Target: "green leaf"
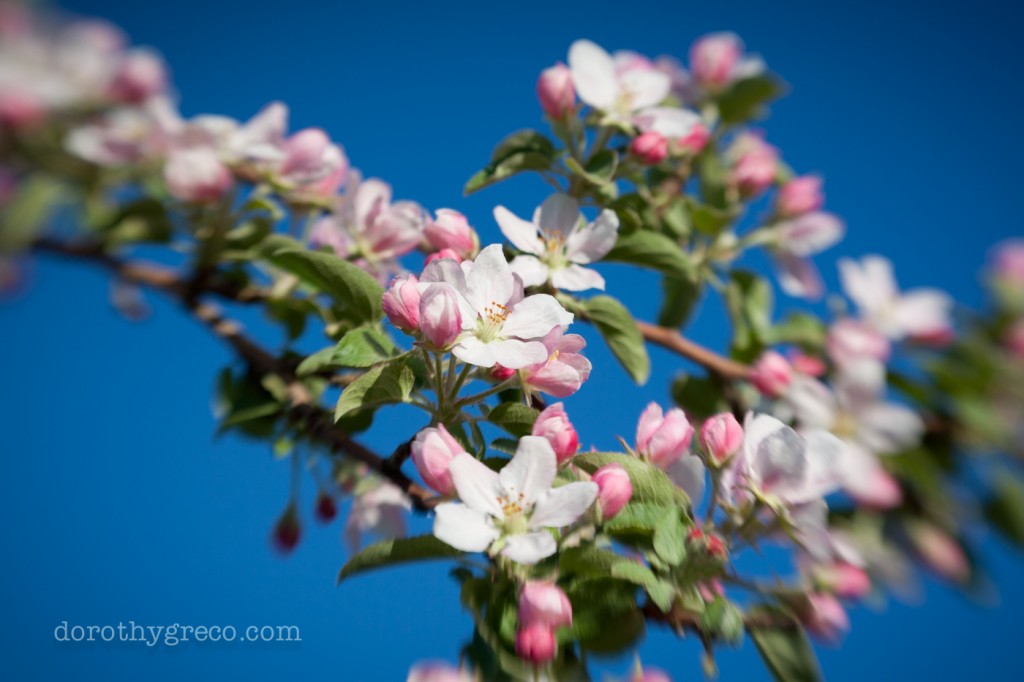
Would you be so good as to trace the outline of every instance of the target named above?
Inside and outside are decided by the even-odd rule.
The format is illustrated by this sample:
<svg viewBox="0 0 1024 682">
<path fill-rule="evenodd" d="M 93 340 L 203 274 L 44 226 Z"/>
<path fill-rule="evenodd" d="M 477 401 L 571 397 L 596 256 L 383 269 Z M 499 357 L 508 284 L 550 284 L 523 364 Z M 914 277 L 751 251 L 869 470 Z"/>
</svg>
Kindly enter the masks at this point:
<svg viewBox="0 0 1024 682">
<path fill-rule="evenodd" d="M 997 473 L 993 487 L 992 497 L 985 506 L 985 514 L 987 519 L 1010 540 L 1019 546 L 1024 546 L 1024 484 L 1008 471 L 1004 470 Z"/>
<path fill-rule="evenodd" d="M 659 521 L 667 513 L 676 507 L 644 502 L 631 501 L 621 509 L 615 517 L 604 523 L 603 529 L 610 534 L 643 535 L 653 536 L 654 530 Z"/>
<path fill-rule="evenodd" d="M 614 185 L 614 177 L 618 164 L 618 155 L 610 150 L 603 150 L 591 158 L 584 167 L 574 158 L 570 157 L 565 160 L 566 166 L 576 175 L 584 179 L 591 185 L 602 190 L 603 194 L 609 199 L 614 199 L 617 192 Z"/>
<path fill-rule="evenodd" d="M 564 550 L 559 554 L 559 568 L 562 573 L 569 575 L 576 575 L 581 577 L 606 578 L 613 567 L 624 560 L 623 556 L 611 550 L 591 546 L 572 547 Z"/>
<path fill-rule="evenodd" d="M 729 411 L 729 405 L 724 393 L 722 382 L 714 376 L 703 377 L 692 375 L 681 374 L 674 379 L 671 391 L 674 402 L 686 411 L 688 415 L 693 415 L 699 418 L 705 418 L 721 412 Z"/>
<path fill-rule="evenodd" d="M 714 638 L 721 638 L 731 645 L 737 646 L 742 642 L 744 626 L 743 615 L 737 606 L 723 597 L 717 597 L 711 603 L 707 604 L 701 616 L 701 629 L 709 634 Z"/>
<path fill-rule="evenodd" d="M 706 205 L 695 205 L 692 209 L 692 222 L 695 228 L 702 233 L 716 238 L 723 230 L 731 224 L 735 217 L 734 213 Z"/>
<path fill-rule="evenodd" d="M 644 634 L 644 619 L 636 605 L 634 585 L 620 580 L 605 578 L 576 581 L 566 586 L 566 592 L 573 606 L 573 621 L 571 630 L 559 631 L 556 636 L 563 641 L 578 640 L 582 647 L 590 651 L 602 653 L 615 653 L 630 647 Z M 609 627 L 609 623 L 614 623 L 614 627 Z"/>
<path fill-rule="evenodd" d="M 678 510 L 672 509 L 661 517 L 654 528 L 653 547 L 658 556 L 671 566 L 678 566 L 686 559 L 685 537 L 686 529 L 681 520 Z"/>
<path fill-rule="evenodd" d="M 604 261 L 627 263 L 654 270 L 679 277 L 690 278 L 694 277 L 694 268 L 688 256 L 680 247 L 676 241 L 660 233 L 644 230 L 628 233 L 620 233 L 614 247 L 605 257 Z"/>
<path fill-rule="evenodd" d="M 751 627 L 747 630 L 776 682 L 816 682 L 822 679 L 819 667 L 814 653 L 802 629 L 794 627 L 790 629 L 777 627 Z M 772 609 L 763 609 L 759 611 L 752 611 L 751 615 L 758 612 L 778 612 Z"/>
<path fill-rule="evenodd" d="M 683 198 L 677 198 L 667 205 L 662 214 L 662 222 L 665 227 L 670 233 L 678 238 L 685 238 L 689 236 L 692 230 L 692 223 L 690 214 L 687 203 Z"/>
<path fill-rule="evenodd" d="M 810 314 L 793 312 L 789 314 L 785 320 L 773 326 L 767 331 L 766 342 L 772 344 L 793 344 L 802 346 L 806 349 L 815 350 L 823 348 L 827 331 L 826 326 L 821 320 Z"/>
<path fill-rule="evenodd" d="M 32 241 L 46 226 L 47 220 L 61 201 L 65 192 L 63 186 L 57 181 L 40 173 L 21 183 L 18 192 L 0 211 L 0 251 L 16 251 L 28 247 Z"/>
<path fill-rule="evenodd" d="M 491 449 L 495 450 L 502 453 L 510 455 L 514 455 L 516 451 L 518 444 L 517 440 L 506 438 L 496 438 L 490 445 Z"/>
<path fill-rule="evenodd" d="M 349 560 L 340 571 L 337 578 L 338 583 L 354 575 L 370 570 L 414 561 L 451 558 L 461 556 L 462 552 L 446 544 L 432 535 L 422 535 L 413 537 L 390 539 L 368 546 Z"/>
<path fill-rule="evenodd" d="M 520 403 L 501 403 L 489 412 L 487 419 L 494 424 L 517 438 L 530 434 L 534 423 L 540 411 Z"/>
<path fill-rule="evenodd" d="M 683 326 L 690 318 L 701 296 L 703 287 L 695 277 L 690 276 L 682 278 L 666 277 L 662 279 L 663 301 L 658 320 L 658 324 L 665 327 L 676 328 Z"/>
<path fill-rule="evenodd" d="M 622 366 L 637 384 L 644 384 L 650 376 L 650 361 L 646 348 L 644 339 L 635 321 L 626 308 L 617 299 L 601 294 L 590 299 L 583 304 L 586 317 L 592 322 Z"/>
<path fill-rule="evenodd" d="M 295 275 L 305 283 L 330 296 L 344 310 L 350 313 L 351 320 L 357 323 L 379 320 L 382 316 L 383 287 L 371 276 L 357 266 L 329 253 L 294 249 L 276 250 L 266 258 L 273 264 Z"/>
<path fill-rule="evenodd" d="M 555 156 L 554 144 L 540 132 L 532 130 L 522 130 L 507 136 L 494 150 L 489 164 L 471 178 L 464 187 L 464 193 L 467 195 L 521 172 L 532 170 L 545 170 L 550 168 Z"/>
<path fill-rule="evenodd" d="M 376 366 L 358 378 L 343 391 L 335 409 L 335 422 L 347 415 L 369 407 L 405 402 L 409 399 L 415 380 L 414 372 L 402 359 Z"/>
<path fill-rule="evenodd" d="M 390 359 L 396 355 L 399 350 L 388 335 L 375 326 L 354 329 L 345 334 L 335 346 L 322 350 L 306 358 L 295 371 L 302 377 L 322 370 L 340 367 L 365 368 Z"/>
<path fill-rule="evenodd" d="M 761 116 L 763 112 L 764 105 L 782 95 L 785 89 L 784 84 L 774 75 L 765 73 L 736 81 L 718 99 L 719 114 L 723 123 L 728 124 L 742 123 Z"/>
<path fill-rule="evenodd" d="M 734 328 L 734 348 L 742 359 L 750 359 L 758 354 L 765 343 L 771 340 L 771 324 L 773 305 L 773 296 L 771 288 L 766 280 L 752 272 L 740 270 L 731 272 L 731 280 L 726 290 L 726 302 Z"/>
<path fill-rule="evenodd" d="M 690 502 L 686 494 L 673 483 L 663 471 L 635 457 L 619 453 L 597 453 L 590 452 L 578 454 L 572 461 L 574 465 L 592 474 L 600 467 L 613 463 L 621 465 L 629 475 L 633 491 L 630 504 L 649 503 L 666 507 L 689 506 Z"/>
</svg>

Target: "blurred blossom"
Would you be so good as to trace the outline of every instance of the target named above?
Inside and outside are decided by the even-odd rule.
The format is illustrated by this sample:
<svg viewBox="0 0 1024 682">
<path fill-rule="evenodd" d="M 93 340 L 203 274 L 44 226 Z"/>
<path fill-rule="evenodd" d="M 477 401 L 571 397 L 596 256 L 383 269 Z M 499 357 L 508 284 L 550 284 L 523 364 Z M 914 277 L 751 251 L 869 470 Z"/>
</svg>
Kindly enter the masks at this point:
<svg viewBox="0 0 1024 682">
<path fill-rule="evenodd" d="M 849 618 L 842 604 L 834 596 L 824 593 L 811 593 L 807 598 L 807 605 L 800 615 L 804 625 L 810 634 L 825 642 L 832 643 L 837 643 L 850 628 Z"/>
<path fill-rule="evenodd" d="M 573 84 L 571 71 L 566 65 L 559 63 L 554 66 L 546 69 L 541 74 L 536 85 L 537 95 L 544 113 L 555 121 L 562 121 L 576 106 L 576 94 Z"/>
<path fill-rule="evenodd" d="M 823 287 L 820 276 L 809 257 L 830 248 L 842 240 L 845 230 L 843 222 L 833 214 L 821 212 L 809 212 L 777 223 L 773 228 L 775 238 L 771 247 L 778 273 L 780 286 L 788 295 L 814 300 L 822 296 Z"/>
<path fill-rule="evenodd" d="M 694 42 L 690 49 L 689 58 L 691 72 L 693 76 L 701 85 L 710 90 L 718 90 L 731 82 L 743 51 L 743 45 L 736 33 L 722 32 L 703 36 Z"/>
<path fill-rule="evenodd" d="M 780 216 L 790 217 L 819 210 L 824 203 L 824 196 L 821 189 L 822 181 L 820 177 L 810 175 L 797 177 L 788 181 L 780 187 L 776 199 L 776 209 Z"/>
<path fill-rule="evenodd" d="M 381 481 L 369 484 L 369 489 L 357 490 L 345 527 L 344 535 L 351 553 L 359 551 L 364 536 L 369 535 L 384 539 L 403 537 L 406 533 L 405 515 L 411 510 L 411 502 L 402 490 L 388 482 Z"/>
<path fill-rule="evenodd" d="M 731 173 L 732 181 L 743 195 L 750 197 L 761 193 L 774 183 L 778 165 L 778 152 L 776 148 L 765 142 L 759 134 L 745 132 L 736 137 L 726 152 L 726 156 L 731 162 Z"/>
<path fill-rule="evenodd" d="M 786 391 L 792 379 L 792 369 L 785 357 L 775 351 L 769 350 L 763 353 L 751 367 L 750 380 L 757 390 L 767 397 L 778 397 Z"/>
<path fill-rule="evenodd" d="M 835 364 L 841 367 L 867 359 L 884 363 L 888 361 L 891 349 L 890 341 L 876 329 L 863 322 L 850 318 L 841 318 L 829 327 L 826 343 L 827 354 Z"/>
<path fill-rule="evenodd" d="M 171 194 L 179 200 L 190 203 L 204 203 L 218 200 L 226 194 L 233 184 L 233 179 L 230 172 L 210 150 L 193 149 L 171 153 L 164 168 L 164 178 Z"/>
<path fill-rule="evenodd" d="M 553 582 L 530 580 L 525 583 L 520 592 L 518 614 L 520 627 L 540 623 L 552 628 L 563 627 L 568 627 L 572 625 L 573 613 L 572 607 L 566 594 Z"/>
<path fill-rule="evenodd" d="M 907 522 L 907 532 L 922 562 L 942 578 L 955 583 L 964 583 L 970 578 L 971 568 L 966 555 L 955 538 L 936 526 L 923 521 Z"/>
<path fill-rule="evenodd" d="M 127 52 L 117 66 L 110 85 L 110 93 L 115 100 L 131 103 L 139 103 L 166 90 L 168 77 L 165 64 L 160 56 L 154 52 L 144 49 L 138 49 Z"/>
<path fill-rule="evenodd" d="M 406 682 L 474 682 L 475 678 L 466 671 L 441 662 L 416 663 L 410 670 Z"/>
<path fill-rule="evenodd" d="M 668 140 L 662 135 L 653 131 L 643 133 L 633 139 L 630 145 L 630 153 L 641 163 L 645 165 L 657 165 L 666 159 L 668 155 Z"/>
</svg>

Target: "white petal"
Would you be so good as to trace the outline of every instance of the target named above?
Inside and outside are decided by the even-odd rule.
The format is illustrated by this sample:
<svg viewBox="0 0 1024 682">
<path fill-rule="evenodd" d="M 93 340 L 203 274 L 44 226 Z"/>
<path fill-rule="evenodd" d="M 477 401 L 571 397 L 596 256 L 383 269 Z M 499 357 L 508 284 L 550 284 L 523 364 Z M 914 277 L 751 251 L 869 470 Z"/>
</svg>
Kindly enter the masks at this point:
<svg viewBox="0 0 1024 682">
<path fill-rule="evenodd" d="M 508 337 L 517 337 L 525 340 L 542 338 L 546 335 L 555 327 L 564 327 L 572 323 L 573 316 L 560 305 L 555 298 L 547 294 L 535 294 L 526 298 L 513 308 L 502 327 L 502 335 Z"/>
<path fill-rule="evenodd" d="M 903 405 L 892 403 L 877 403 L 858 413 L 859 426 L 857 437 L 858 441 L 874 454 L 891 454 L 916 444 L 923 434 L 925 426 L 920 416 L 913 410 Z"/>
<path fill-rule="evenodd" d="M 465 335 L 451 351 L 458 358 L 464 362 L 481 367 L 493 367 L 497 361 L 494 353 L 493 344 L 484 344 L 477 336 Z"/>
<path fill-rule="evenodd" d="M 524 505 L 532 505 L 542 493 L 549 490 L 556 474 L 557 466 L 556 456 L 550 444 L 545 438 L 537 436 L 526 436 L 520 439 L 515 456 L 499 473 L 500 483 L 506 494 L 510 495 L 515 502 L 521 494 Z"/>
<path fill-rule="evenodd" d="M 557 546 L 553 537 L 546 531 L 537 531 L 539 532 L 507 536 L 506 545 L 501 554 L 520 564 L 532 565 L 555 553 Z"/>
<path fill-rule="evenodd" d="M 588 40 L 578 40 L 571 45 L 568 58 L 574 86 L 579 97 L 583 102 L 598 109 L 608 110 L 613 107 L 619 94 L 619 87 L 612 58 L 605 50 Z"/>
<path fill-rule="evenodd" d="M 541 341 L 523 341 L 516 339 L 500 339 L 491 342 L 486 346 L 497 363 L 509 369 L 520 369 L 542 363 L 548 358 L 548 352 Z"/>
<path fill-rule="evenodd" d="M 433 534 L 439 539 L 457 549 L 468 552 L 483 552 L 499 537 L 499 532 L 484 515 L 458 503 L 447 502 L 436 506 Z"/>
<path fill-rule="evenodd" d="M 510 264 L 511 271 L 520 277 L 524 286 L 538 286 L 545 283 L 548 279 L 549 275 L 549 268 L 541 261 L 536 257 L 532 255 L 521 255 L 515 257 Z"/>
<path fill-rule="evenodd" d="M 869 318 L 881 313 L 895 298 L 898 291 L 890 262 L 881 256 L 866 256 L 858 263 L 850 259 L 840 259 L 838 266 L 840 277 L 844 291 L 857 305 L 860 310 Z"/>
<path fill-rule="evenodd" d="M 802 427 L 827 429 L 831 428 L 836 420 L 838 409 L 837 399 L 830 389 L 817 379 L 804 375 L 797 374 L 793 378 L 790 386 L 785 395 L 785 401 L 792 409 L 797 420 Z"/>
<path fill-rule="evenodd" d="M 473 266 L 466 277 L 466 297 L 477 312 L 484 314 L 487 307 L 496 304 L 505 305 L 513 295 L 514 285 L 513 276 L 499 243 L 484 248 L 475 259 Z"/>
<path fill-rule="evenodd" d="M 631 110 L 636 111 L 657 105 L 667 97 L 671 88 L 671 81 L 668 75 L 656 70 L 643 70 L 633 69 L 622 74 L 619 79 L 619 85 L 622 90 L 628 92 L 631 96 L 630 100 Z"/>
<path fill-rule="evenodd" d="M 602 211 L 595 221 L 571 233 L 566 242 L 566 254 L 570 261 L 580 264 L 585 264 L 601 259 L 614 247 L 620 223 L 617 214 L 613 211 L 607 209 Z"/>
<path fill-rule="evenodd" d="M 702 122 L 699 115 L 690 110 L 673 107 L 652 107 L 643 110 L 634 116 L 632 122 L 643 132 L 654 132 L 671 139 L 684 137 L 691 133 L 694 127 Z"/>
<path fill-rule="evenodd" d="M 577 482 L 547 491 L 538 498 L 529 522 L 531 528 L 549 527 L 554 528 L 560 528 L 575 522 L 593 504 L 598 492 L 598 488 L 596 484 L 589 482 Z"/>
<path fill-rule="evenodd" d="M 555 194 L 548 197 L 538 209 L 534 217 L 534 222 L 543 230 L 548 232 L 555 231 L 568 235 L 580 222 L 581 216 L 578 202 L 573 198 L 564 194 Z"/>
<path fill-rule="evenodd" d="M 808 502 L 822 497 L 837 490 L 843 483 L 842 460 L 848 448 L 847 444 L 832 434 L 824 430 L 815 430 L 803 434 L 807 443 L 807 466 L 803 487 L 787 496 L 787 500 L 793 503 Z"/>
<path fill-rule="evenodd" d="M 705 467 L 703 463 L 698 457 L 691 455 L 685 455 L 669 466 L 666 472 L 670 479 L 689 496 L 691 503 L 695 507 L 701 502 L 704 496 L 706 483 L 705 478 Z"/>
<path fill-rule="evenodd" d="M 843 222 L 837 216 L 824 212 L 811 212 L 781 223 L 775 227 L 779 237 L 779 249 L 800 256 L 809 256 L 823 251 L 833 246 L 841 240 L 845 231 Z"/>
<path fill-rule="evenodd" d="M 775 254 L 775 262 L 778 269 L 778 277 L 780 286 L 784 292 L 791 296 L 808 300 L 817 300 L 822 296 L 824 287 L 817 269 L 809 259 L 788 252 L 780 251 Z"/>
<path fill-rule="evenodd" d="M 942 331 L 950 328 L 949 310 L 952 306 L 952 301 L 946 293 L 933 289 L 915 289 L 902 296 L 898 302 L 894 313 L 902 330 L 908 335 L 920 335 Z"/>
<path fill-rule="evenodd" d="M 494 209 L 493 214 L 502 232 L 512 245 L 524 252 L 537 255 L 543 252 L 543 245 L 538 235 L 538 226 L 516 216 L 503 206 L 499 206 Z"/>
<path fill-rule="evenodd" d="M 605 290 L 605 279 L 595 270 L 577 265 L 571 265 L 554 271 L 551 275 L 552 284 L 559 289 L 570 291 L 583 291 L 591 289 Z"/>
<path fill-rule="evenodd" d="M 498 501 L 500 490 L 499 475 L 488 467 L 467 453 L 461 453 L 454 458 L 449 465 L 449 471 L 459 497 L 468 507 L 479 513 L 492 515 L 499 518 L 504 518 L 503 511 Z"/>
</svg>

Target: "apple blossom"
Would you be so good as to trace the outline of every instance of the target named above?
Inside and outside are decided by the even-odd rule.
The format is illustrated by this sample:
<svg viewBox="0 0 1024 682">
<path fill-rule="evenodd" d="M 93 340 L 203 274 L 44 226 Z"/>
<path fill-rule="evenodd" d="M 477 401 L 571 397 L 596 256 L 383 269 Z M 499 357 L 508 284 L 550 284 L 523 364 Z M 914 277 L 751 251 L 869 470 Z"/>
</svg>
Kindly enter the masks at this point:
<svg viewBox="0 0 1024 682">
<path fill-rule="evenodd" d="M 766 143 L 761 136 L 751 133 L 743 133 L 734 140 L 727 151 L 727 158 L 732 160 L 731 176 L 733 181 L 743 195 L 748 197 L 761 193 L 775 182 L 778 164 L 778 152 L 776 148 Z"/>
<path fill-rule="evenodd" d="M 790 295 L 810 299 L 820 298 L 823 290 L 820 275 L 808 257 L 832 247 L 842 239 L 845 231 L 844 223 L 834 215 L 823 212 L 810 212 L 776 223 L 773 227 L 774 239 L 771 246 L 781 288 Z"/>
<path fill-rule="evenodd" d="M 455 457 L 466 452 L 464 448 L 453 438 L 442 423 L 435 428 L 426 428 L 418 433 L 411 444 L 411 457 L 418 472 L 427 485 L 442 495 L 452 495 L 456 491 L 448 468 Z"/>
<path fill-rule="evenodd" d="M 556 541 L 546 528 L 560 528 L 574 522 L 592 505 L 597 496 L 598 486 L 591 482 L 578 482 L 551 489 L 558 468 L 555 454 L 547 440 L 539 437 L 527 436 L 521 438 L 514 457 L 498 474 L 468 454 L 457 455 L 450 464 L 449 470 L 461 503 L 443 503 L 436 508 L 434 535 L 451 546 L 466 552 L 487 551 L 493 555 L 500 554 L 518 563 L 532 564 L 553 554 L 556 550 Z"/>
<path fill-rule="evenodd" d="M 657 403 L 651 402 L 643 412 L 638 422 L 635 449 L 637 454 L 662 469 L 666 469 L 687 453 L 694 431 L 682 409 L 672 408 L 666 414 Z"/>
<path fill-rule="evenodd" d="M 629 68 L 617 69 L 614 59 L 602 48 L 587 40 L 578 40 L 571 45 L 569 53 L 569 66 L 576 92 L 582 102 L 602 112 L 606 123 L 631 124 L 634 114 L 656 106 L 668 96 L 671 85 L 669 77 L 657 70 L 645 68 Z"/>
<path fill-rule="evenodd" d="M 949 315 L 952 302 L 948 295 L 936 289 L 916 289 L 904 294 L 899 292 L 890 261 L 881 256 L 871 255 L 862 258 L 859 263 L 851 259 L 841 259 L 838 264 L 840 276 L 844 290 L 857 306 L 863 319 L 891 339 L 898 340 L 908 336 L 924 336 L 949 330 L 952 326 Z"/>
<path fill-rule="evenodd" d="M 408 333 L 418 332 L 420 321 L 420 302 L 421 298 L 418 280 L 415 275 L 410 274 L 402 276 L 395 277 L 383 296 L 382 307 L 385 314 L 394 326 Z"/>
<path fill-rule="evenodd" d="M 1005 284 L 1019 288 L 1024 288 L 1024 239 L 1014 238 L 1003 241 L 996 245 L 992 251 L 992 269 L 996 278 Z"/>
<path fill-rule="evenodd" d="M 731 413 L 721 413 L 708 418 L 701 427 L 700 436 L 701 442 L 711 461 L 720 464 L 724 462 L 739 450 L 743 442 L 743 429 Z"/>
<path fill-rule="evenodd" d="M 532 427 L 531 435 L 543 437 L 549 442 L 555 453 L 559 465 L 563 464 L 575 455 L 579 446 L 578 434 L 569 420 L 565 411 L 563 403 L 559 402 L 546 407 L 538 416 Z"/>
<path fill-rule="evenodd" d="M 822 180 L 819 176 L 808 175 L 794 178 L 786 182 L 780 187 L 776 196 L 776 211 L 780 216 L 791 217 L 819 210 L 824 203 L 824 196 L 821 190 Z"/>
<path fill-rule="evenodd" d="M 962 549 L 952 536 L 939 528 L 926 522 L 914 522 L 908 524 L 907 530 L 910 538 L 921 560 L 939 576 L 952 582 L 963 583 L 969 579 L 971 572 L 970 564 Z"/>
<path fill-rule="evenodd" d="M 736 68 L 743 53 L 743 46 L 738 36 L 729 32 L 722 32 L 707 35 L 700 38 L 691 46 L 689 57 L 690 68 L 694 78 L 703 86 L 711 90 L 718 90 L 731 82 Z"/>
<path fill-rule="evenodd" d="M 80 158 L 101 166 L 125 166 L 163 158 L 167 151 L 168 140 L 163 133 L 154 112 L 146 108 L 119 108 L 108 112 L 93 122 L 70 130 L 64 142 L 67 151 Z"/>
<path fill-rule="evenodd" d="M 465 671 L 442 662 L 428 662 L 424 663 L 417 663 L 409 672 L 406 682 L 474 682 L 475 678 Z"/>
<path fill-rule="evenodd" d="M 515 648 L 518 655 L 525 660 L 537 666 L 548 663 L 554 658 L 557 647 L 554 633 L 551 627 L 542 623 L 534 623 L 524 627 L 520 627 L 516 635 Z"/>
<path fill-rule="evenodd" d="M 439 251 L 450 251 L 456 254 L 455 260 L 459 261 L 474 257 L 479 249 L 479 238 L 476 232 L 469 224 L 465 216 L 460 212 L 450 209 L 438 209 L 435 213 L 435 219 L 427 222 L 424 228 L 423 234 L 430 246 Z"/>
<path fill-rule="evenodd" d="M 871 580 L 868 574 L 862 567 L 843 561 L 838 561 L 829 565 L 816 567 L 814 571 L 815 578 L 826 589 L 842 599 L 859 599 L 871 592 Z"/>
<path fill-rule="evenodd" d="M 829 357 L 840 367 L 866 359 L 873 360 L 883 363 L 888 360 L 891 350 L 891 343 L 881 332 L 866 323 L 850 318 L 843 318 L 830 325 L 826 341 L 826 347 Z"/>
<path fill-rule="evenodd" d="M 650 131 L 644 133 L 633 139 L 630 145 L 630 153 L 644 165 L 656 165 L 668 158 L 668 140 L 658 132 Z"/>
<path fill-rule="evenodd" d="M 602 259 L 614 246 L 620 221 L 614 211 L 606 209 L 591 223 L 585 223 L 576 199 L 562 194 L 555 194 L 548 198 L 534 213 L 532 222 L 520 219 L 501 205 L 494 209 L 494 216 L 504 234 L 514 246 L 525 253 L 515 258 L 511 264 L 512 271 L 522 278 L 524 286 L 537 286 L 549 281 L 557 288 L 578 291 L 594 288 L 604 289 L 604 279 L 595 271 L 582 266 Z"/>
<path fill-rule="evenodd" d="M 446 349 L 462 334 L 462 315 L 460 310 L 459 295 L 451 285 L 443 282 L 430 284 L 422 293 L 420 303 L 420 330 L 434 349 Z"/>
<path fill-rule="evenodd" d="M 632 497 L 632 485 L 627 472 L 621 465 L 613 463 L 602 466 L 593 473 L 592 480 L 598 487 L 598 507 L 602 519 L 606 521 L 616 516 Z"/>
<path fill-rule="evenodd" d="M 670 676 L 660 669 L 645 666 L 634 675 L 629 682 L 672 682 Z"/>
<path fill-rule="evenodd" d="M 385 539 L 404 536 L 406 532 L 405 514 L 411 509 L 412 505 L 408 497 L 400 488 L 389 482 L 381 482 L 366 490 L 357 491 L 344 530 L 346 542 L 353 553 L 359 551 L 363 534 L 371 534 Z"/>
<path fill-rule="evenodd" d="M 212 151 L 201 149 L 191 149 L 172 152 L 168 158 L 164 168 L 164 178 L 170 193 L 179 200 L 191 203 L 201 203 L 215 201 L 223 197 L 232 186 L 233 180 L 231 173 Z"/>
<path fill-rule="evenodd" d="M 810 634 L 823 641 L 833 643 L 839 640 L 845 632 L 849 631 L 850 627 L 849 619 L 843 606 L 835 597 L 826 593 L 810 593 L 807 598 L 807 604 L 800 614 L 801 621 Z"/>
<path fill-rule="evenodd" d="M 819 377 L 826 373 L 827 367 L 823 359 L 816 356 L 797 351 L 791 351 L 788 356 L 791 367 L 796 372 L 810 376 Z"/>
<path fill-rule="evenodd" d="M 460 265 L 448 260 L 435 261 L 426 267 L 419 281 L 424 284 L 441 280 L 454 287 L 461 310 L 463 332 L 452 351 L 463 362 L 483 367 L 493 367 L 496 363 L 511 369 L 518 369 L 543 362 L 548 356 L 547 350 L 540 340 L 554 328 L 567 326 L 574 318 L 551 295 L 539 294 L 523 298 L 522 281 L 512 271 L 503 254 L 501 245 L 496 244 L 483 249 L 473 261 L 465 261 Z"/>
<path fill-rule="evenodd" d="M 278 168 L 274 171 L 277 181 L 290 188 L 296 188 L 311 194 L 330 195 L 342 184 L 348 169 L 348 161 L 340 147 L 332 143 L 326 133 L 316 128 L 309 128 L 295 133 L 284 141 L 282 145 L 283 157 Z"/>
<path fill-rule="evenodd" d="M 538 79 L 536 89 L 538 99 L 545 114 L 555 121 L 562 121 L 576 106 L 576 92 L 573 85 L 572 74 L 569 68 L 561 62 L 557 64 L 544 70 Z"/>
<path fill-rule="evenodd" d="M 579 352 L 587 345 L 582 336 L 575 334 L 564 334 L 562 327 L 554 327 L 541 341 L 549 355 L 544 361 L 527 367 L 522 370 L 522 378 L 524 386 L 558 398 L 564 398 L 576 393 L 589 377 L 592 367 L 590 361 Z"/>
<path fill-rule="evenodd" d="M 786 391 L 792 379 L 792 367 L 785 357 L 775 351 L 770 350 L 764 352 L 751 367 L 750 380 L 757 390 L 767 397 L 778 397 Z"/>
<path fill-rule="evenodd" d="M 165 64 L 159 56 L 151 51 L 139 48 L 125 54 L 114 75 L 110 86 L 111 96 L 121 101 L 133 103 L 141 102 L 164 91 L 167 86 L 167 76 Z"/>
<path fill-rule="evenodd" d="M 520 627 L 539 623 L 551 628 L 568 627 L 572 625 L 573 612 L 571 604 L 565 593 L 553 582 L 530 580 L 525 583 L 520 592 L 519 601 L 518 616 Z"/>
<path fill-rule="evenodd" d="M 437 260 L 449 259 L 454 261 L 457 263 L 461 263 L 463 259 L 458 253 L 451 249 L 445 248 L 426 256 L 425 261 L 425 266 Z"/>
</svg>

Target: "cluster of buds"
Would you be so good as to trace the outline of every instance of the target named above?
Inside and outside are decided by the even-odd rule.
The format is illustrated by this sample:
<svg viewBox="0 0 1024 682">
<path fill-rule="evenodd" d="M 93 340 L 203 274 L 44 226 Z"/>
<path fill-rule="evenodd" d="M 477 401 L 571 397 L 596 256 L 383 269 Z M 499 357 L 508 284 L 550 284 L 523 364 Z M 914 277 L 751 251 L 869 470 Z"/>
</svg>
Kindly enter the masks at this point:
<svg viewBox="0 0 1024 682">
<path fill-rule="evenodd" d="M 555 634 L 557 628 L 571 626 L 573 615 L 571 603 L 565 593 L 554 582 L 536 581 L 528 581 L 523 586 L 520 592 L 518 616 L 519 621 L 515 644 L 518 655 L 536 666 L 544 665 L 554 659 L 557 649 Z"/>
</svg>

